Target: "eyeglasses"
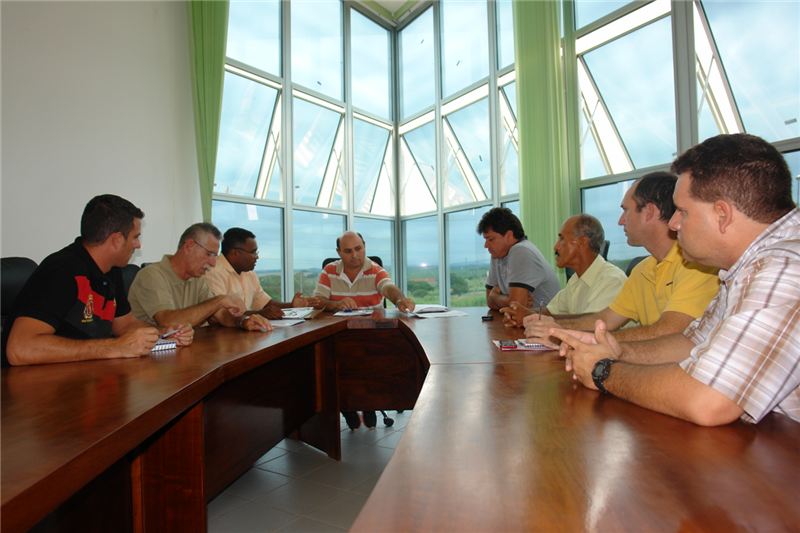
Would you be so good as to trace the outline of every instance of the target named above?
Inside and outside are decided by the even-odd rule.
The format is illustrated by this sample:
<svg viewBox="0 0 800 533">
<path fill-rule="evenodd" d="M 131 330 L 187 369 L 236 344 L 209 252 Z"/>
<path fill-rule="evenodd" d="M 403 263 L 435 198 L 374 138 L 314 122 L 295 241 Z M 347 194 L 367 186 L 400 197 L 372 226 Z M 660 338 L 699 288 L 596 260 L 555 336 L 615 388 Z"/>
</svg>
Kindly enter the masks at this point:
<svg viewBox="0 0 800 533">
<path fill-rule="evenodd" d="M 196 244 L 206 251 L 207 255 L 209 259 L 214 258 L 218 256 L 218 254 L 209 250 L 199 243 L 195 241 L 195 245 Z"/>
<path fill-rule="evenodd" d="M 259 254 L 258 249 L 256 249 L 252 251 L 241 248 L 235 247 L 234 249 L 250 254 L 255 257 L 257 257 Z"/>
</svg>

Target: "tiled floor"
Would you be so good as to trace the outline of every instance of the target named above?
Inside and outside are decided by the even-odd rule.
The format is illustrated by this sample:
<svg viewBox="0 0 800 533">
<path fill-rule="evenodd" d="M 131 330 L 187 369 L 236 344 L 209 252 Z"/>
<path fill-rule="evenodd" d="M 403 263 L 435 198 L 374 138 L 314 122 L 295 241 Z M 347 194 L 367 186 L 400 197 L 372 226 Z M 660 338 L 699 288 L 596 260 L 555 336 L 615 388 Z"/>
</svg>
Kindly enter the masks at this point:
<svg viewBox="0 0 800 533">
<path fill-rule="evenodd" d="M 393 427 L 385 427 L 379 412 L 377 428 L 369 431 L 363 426 L 355 432 L 349 431 L 342 417 L 342 461 L 334 461 L 324 453 L 301 442 L 286 439 L 261 458 L 256 464 L 209 503 L 207 509 L 209 533 L 265 533 L 269 532 L 294 533 L 323 533 L 348 531 L 389 460 L 412 411 L 400 413 L 389 411 L 388 415 L 395 420 Z"/>
</svg>

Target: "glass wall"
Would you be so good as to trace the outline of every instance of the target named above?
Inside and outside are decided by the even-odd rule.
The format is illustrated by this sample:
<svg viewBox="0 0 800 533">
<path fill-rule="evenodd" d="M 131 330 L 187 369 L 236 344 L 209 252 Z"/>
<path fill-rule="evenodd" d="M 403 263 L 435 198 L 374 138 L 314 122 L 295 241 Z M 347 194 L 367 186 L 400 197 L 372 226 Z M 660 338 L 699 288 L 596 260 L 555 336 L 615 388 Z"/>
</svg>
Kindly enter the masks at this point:
<svg viewBox="0 0 800 533">
<path fill-rule="evenodd" d="M 403 221 L 404 247 L 406 260 L 407 282 L 405 291 L 407 296 L 412 297 L 416 303 L 440 304 L 439 285 L 439 222 L 436 216 L 427 217 Z"/>
<path fill-rule="evenodd" d="M 449 277 L 450 304 L 456 307 L 486 306 L 486 291 L 485 286 L 488 275 L 490 256 L 488 252 L 484 247 L 484 239 L 482 235 L 477 233 L 477 227 L 482 215 L 489 210 L 490 206 L 449 213 L 446 216 L 447 240 L 447 261 Z"/>
</svg>

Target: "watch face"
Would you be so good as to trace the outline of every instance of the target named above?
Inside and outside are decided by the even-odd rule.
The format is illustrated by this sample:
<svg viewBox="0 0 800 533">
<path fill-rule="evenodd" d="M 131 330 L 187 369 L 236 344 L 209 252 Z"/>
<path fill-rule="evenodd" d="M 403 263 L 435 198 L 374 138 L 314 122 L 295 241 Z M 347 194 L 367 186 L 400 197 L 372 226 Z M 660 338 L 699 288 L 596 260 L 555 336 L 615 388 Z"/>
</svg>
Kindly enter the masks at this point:
<svg viewBox="0 0 800 533">
<path fill-rule="evenodd" d="M 605 365 L 597 364 L 593 367 L 592 373 L 593 377 L 599 378 L 602 374 L 605 367 Z"/>
</svg>

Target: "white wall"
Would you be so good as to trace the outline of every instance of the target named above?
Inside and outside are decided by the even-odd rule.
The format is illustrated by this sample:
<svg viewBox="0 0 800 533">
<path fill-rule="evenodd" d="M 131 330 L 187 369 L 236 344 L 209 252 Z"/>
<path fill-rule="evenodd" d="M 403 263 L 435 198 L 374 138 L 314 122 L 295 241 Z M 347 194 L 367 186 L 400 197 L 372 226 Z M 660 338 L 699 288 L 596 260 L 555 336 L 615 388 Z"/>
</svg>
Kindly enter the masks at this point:
<svg viewBox="0 0 800 533">
<path fill-rule="evenodd" d="M 79 234 L 81 213 L 88 200 L 97 194 L 112 193 L 127 198 L 144 211 L 142 247 L 133 257 L 131 262 L 158 261 L 164 253 L 173 253 L 180 235 L 187 226 L 202 219 L 198 180 L 188 52 L 186 2 L 143 1 L 123 2 L 44 2 L 4 1 L 0 3 L 2 23 L 2 90 L 0 97 L 2 128 L 1 190 L 2 198 L 0 255 L 5 256 L 27 256 L 39 262 L 46 256 L 70 243 Z"/>
</svg>

